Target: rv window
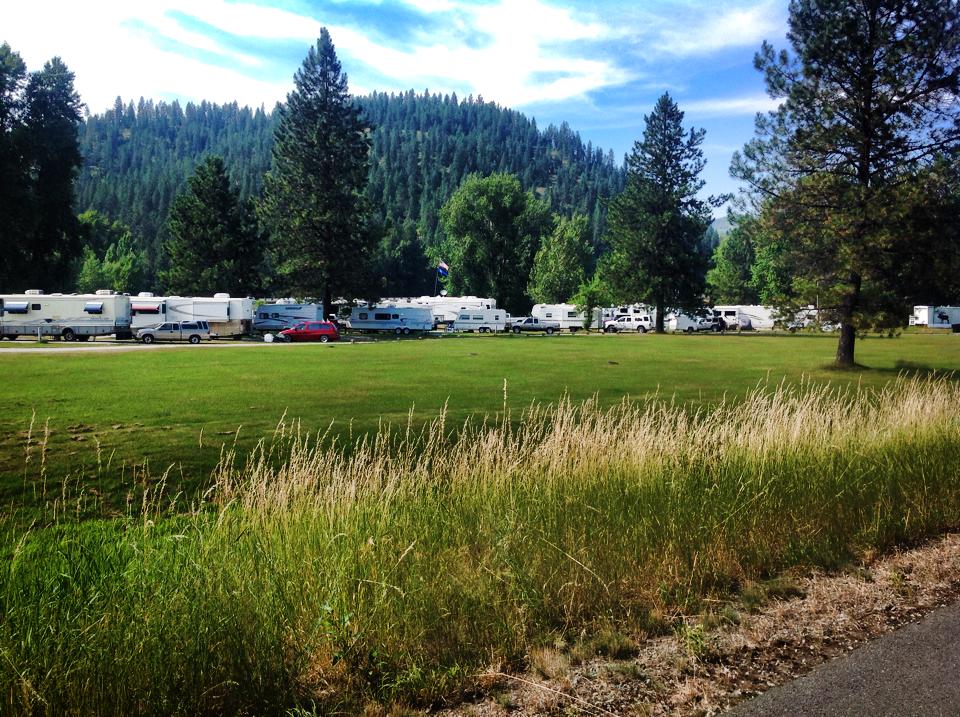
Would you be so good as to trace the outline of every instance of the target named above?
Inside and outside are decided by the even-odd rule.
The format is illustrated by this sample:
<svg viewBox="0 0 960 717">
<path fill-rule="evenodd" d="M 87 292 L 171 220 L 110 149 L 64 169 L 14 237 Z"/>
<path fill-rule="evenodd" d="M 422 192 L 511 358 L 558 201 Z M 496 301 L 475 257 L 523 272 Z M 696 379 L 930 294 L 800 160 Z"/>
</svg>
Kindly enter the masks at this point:
<svg viewBox="0 0 960 717">
<path fill-rule="evenodd" d="M 42 307 L 41 308 L 41 304 L 32 304 L 31 309 L 31 310 L 36 311 L 40 311 Z"/>
<path fill-rule="evenodd" d="M 575 311 L 568 311 L 567 314 L 567 318 L 577 318 L 577 312 Z"/>
<path fill-rule="evenodd" d="M 279 319 L 280 318 L 280 314 L 278 313 L 272 313 L 271 316 L 271 318 L 275 319 Z"/>
<path fill-rule="evenodd" d="M 552 314 L 551 312 L 547 312 L 545 315 L 546 318 L 552 318 Z"/>
<path fill-rule="evenodd" d="M 261 312 L 260 314 L 259 312 L 259 318 L 264 319 L 268 319 L 269 317 L 269 313 L 265 312 Z"/>
<path fill-rule="evenodd" d="M 726 316 L 730 316 L 731 317 L 736 316 L 736 311 L 734 310 L 729 310 L 724 312 L 725 317 Z"/>
<path fill-rule="evenodd" d="M 29 305 L 27 302 L 6 302 L 4 308 L 7 313 L 20 314 L 27 314 Z"/>
<path fill-rule="evenodd" d="M 392 319 L 396 320 L 400 318 L 398 314 L 392 314 Z"/>
<path fill-rule="evenodd" d="M 473 320 L 478 321 L 483 321 L 483 317 L 481 316 L 475 316 L 474 315 Z"/>
<path fill-rule="evenodd" d="M 389 321 L 391 317 L 389 313 L 374 313 L 374 321 Z"/>
<path fill-rule="evenodd" d="M 103 302 L 87 302 L 85 305 L 84 310 L 86 313 L 93 314 L 103 314 Z"/>
<path fill-rule="evenodd" d="M 364 312 L 359 313 L 359 320 L 364 321 L 368 320 L 368 313 Z"/>
<path fill-rule="evenodd" d="M 465 321 L 470 319 L 470 316 L 467 314 L 463 314 L 458 317 L 458 320 Z"/>
</svg>

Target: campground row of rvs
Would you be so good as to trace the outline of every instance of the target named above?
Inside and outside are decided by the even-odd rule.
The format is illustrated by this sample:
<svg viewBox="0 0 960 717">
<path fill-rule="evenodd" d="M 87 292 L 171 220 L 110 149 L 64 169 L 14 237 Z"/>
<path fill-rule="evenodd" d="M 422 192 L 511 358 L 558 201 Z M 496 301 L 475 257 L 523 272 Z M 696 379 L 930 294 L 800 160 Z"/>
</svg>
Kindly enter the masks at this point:
<svg viewBox="0 0 960 717">
<path fill-rule="evenodd" d="M 284 300 L 256 305 L 252 298 L 235 298 L 222 292 L 211 297 L 156 296 L 145 292 L 134 297 L 105 290 L 90 294 L 45 294 L 39 291 L 0 296 L 0 338 L 24 336 L 49 337 L 85 341 L 92 337 L 113 335 L 120 339 L 131 339 L 138 330 L 166 322 L 205 321 L 216 336 L 225 337 L 281 331 L 306 321 L 325 320 L 322 305 Z M 451 331 L 500 332 L 515 329 L 525 317 L 514 317 L 497 307 L 495 299 L 477 297 L 425 296 L 381 300 L 371 305 L 363 304 L 343 311 L 342 324 L 353 330 L 367 332 L 391 332 L 399 335 L 429 331 L 442 326 Z M 720 328 L 744 331 L 773 329 L 777 324 L 797 329 L 817 322 L 816 310 L 812 307 L 787 321 L 782 320 L 770 306 L 716 306 L 699 316 L 673 312 L 664 317 L 667 331 L 690 333 Z M 656 315 L 650 306 L 635 305 L 594 309 L 590 324 L 593 329 L 650 331 Z M 536 325 L 574 332 L 585 326 L 587 316 L 571 304 L 536 304 L 530 315 Z M 960 306 L 916 306 L 908 322 L 912 325 L 944 329 L 960 323 Z"/>
</svg>

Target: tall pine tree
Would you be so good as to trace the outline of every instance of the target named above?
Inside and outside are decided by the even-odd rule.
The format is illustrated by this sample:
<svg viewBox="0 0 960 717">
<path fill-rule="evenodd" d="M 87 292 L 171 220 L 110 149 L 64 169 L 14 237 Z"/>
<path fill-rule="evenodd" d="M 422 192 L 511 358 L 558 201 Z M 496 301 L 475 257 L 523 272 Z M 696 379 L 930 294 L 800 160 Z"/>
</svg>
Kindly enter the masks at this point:
<svg viewBox="0 0 960 717">
<path fill-rule="evenodd" d="M 841 324 L 835 364 L 842 367 L 854 366 L 856 331 L 889 327 L 902 321 L 904 287 L 900 284 L 901 266 L 923 249 L 905 218 L 916 213 L 910 202 L 931 200 L 903 189 L 918 182 L 937 157 L 960 148 L 960 5 L 954 0 L 792 0 L 788 36 L 793 55 L 764 43 L 754 62 L 764 74 L 769 96 L 783 100 L 778 111 L 757 118 L 756 138 L 734 157 L 732 173 L 750 184 L 763 202 L 779 257 L 795 276 L 791 288 L 802 304 L 818 296 L 822 315 Z M 957 246 L 940 245 L 941 250 L 957 252 Z"/>
<path fill-rule="evenodd" d="M 275 133 L 272 168 L 266 177 L 261 211 L 272 233 L 274 266 L 280 286 L 288 292 L 304 296 L 322 296 L 326 315 L 333 312 L 333 295 L 350 295 L 364 287 L 364 268 L 369 266 L 377 237 L 369 228 L 363 192 L 367 181 L 369 146 L 368 129 L 348 92 L 347 76 L 343 73 L 328 31 L 323 27 L 316 46 L 312 47 L 294 79 L 295 89 L 288 96 Z"/>
<path fill-rule="evenodd" d="M 228 292 L 234 295 L 244 296 L 252 294 L 260 288 L 260 274 L 263 264 L 263 248 L 251 203 L 240 200 L 238 190 L 230 185 L 221 157 L 210 156 L 203 161 L 189 181 L 187 190 L 176 198 L 170 210 L 169 223 L 170 238 L 164 246 L 169 268 L 161 274 L 161 283 L 169 292 L 184 295 L 207 295 L 218 292 Z"/>
<path fill-rule="evenodd" d="M 705 133 L 702 129 L 684 130 L 682 125 L 684 114 L 666 92 L 658 101 L 652 113 L 645 117 L 646 125 L 642 141 L 636 141 L 627 161 L 627 182 L 625 190 L 612 201 L 609 209 L 607 241 L 612 249 L 603 262 L 604 277 L 621 301 L 644 301 L 656 307 L 656 332 L 663 332 L 666 308 L 694 310 L 702 303 L 708 259 L 702 240 L 711 222 L 710 206 L 719 204 L 721 199 L 699 200 L 696 195 L 705 185 L 700 175 L 705 165 L 701 148 Z"/>
</svg>

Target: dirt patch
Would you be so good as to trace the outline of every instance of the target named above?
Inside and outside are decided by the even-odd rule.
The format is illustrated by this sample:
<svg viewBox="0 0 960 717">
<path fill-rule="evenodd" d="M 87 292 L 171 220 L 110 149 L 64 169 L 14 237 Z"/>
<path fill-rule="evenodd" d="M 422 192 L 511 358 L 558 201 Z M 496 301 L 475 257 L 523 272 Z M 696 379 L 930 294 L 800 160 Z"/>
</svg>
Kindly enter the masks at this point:
<svg viewBox="0 0 960 717">
<path fill-rule="evenodd" d="M 594 659 L 577 666 L 567 666 L 557 657 L 537 654 L 529 674 L 507 675 L 492 669 L 486 679 L 491 697 L 447 710 L 442 714 L 493 717 L 509 715 L 581 715 L 708 716 L 722 713 L 737 703 L 808 672 L 817 665 L 857 648 L 863 643 L 960 599 L 960 532 L 922 546 L 879 557 L 866 556 L 861 566 L 841 574 L 818 573 L 790 580 L 790 589 L 769 591 L 758 609 L 742 601 L 717 608 L 723 619 L 688 618 L 674 635 L 640 642 L 635 657 L 626 660 Z"/>
</svg>

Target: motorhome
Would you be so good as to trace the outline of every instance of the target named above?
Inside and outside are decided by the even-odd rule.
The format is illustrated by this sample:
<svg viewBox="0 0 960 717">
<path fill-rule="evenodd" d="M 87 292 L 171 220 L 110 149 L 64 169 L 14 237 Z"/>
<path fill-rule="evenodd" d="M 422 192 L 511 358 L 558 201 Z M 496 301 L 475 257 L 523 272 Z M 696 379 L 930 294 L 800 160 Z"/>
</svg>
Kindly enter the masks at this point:
<svg viewBox="0 0 960 717">
<path fill-rule="evenodd" d="M 722 319 L 727 330 L 766 330 L 773 329 L 775 325 L 775 313 L 772 307 L 756 305 L 721 305 L 713 307 L 713 318 L 715 323 Z"/>
<path fill-rule="evenodd" d="M 324 321 L 325 317 L 322 305 L 309 303 L 304 305 L 291 300 L 280 300 L 275 303 L 263 304 L 256 308 L 253 320 L 253 329 L 263 332 L 279 331 L 293 327 L 305 321 Z"/>
<path fill-rule="evenodd" d="M 350 311 L 349 326 L 352 330 L 372 332 L 390 332 L 407 335 L 415 331 L 430 331 L 435 327 L 434 314 L 430 307 L 422 306 L 400 306 L 375 304 L 377 305 L 355 307 Z"/>
<path fill-rule="evenodd" d="M 511 316 L 503 310 L 497 309 L 473 309 L 471 310 L 461 310 L 454 321 L 447 327 L 457 331 L 463 331 L 483 333 L 498 332 L 506 330 L 511 321 Z"/>
<path fill-rule="evenodd" d="M 165 322 L 198 321 L 207 321 L 211 330 L 221 337 L 232 336 L 240 336 L 249 332 L 254 318 L 253 298 L 235 298 L 226 293 L 218 293 L 211 297 L 187 297 L 173 296 L 159 297 L 147 292 L 142 292 L 131 300 L 133 330 L 157 325 Z"/>
<path fill-rule="evenodd" d="M 909 325 L 924 326 L 931 328 L 949 328 L 954 324 L 960 324 L 960 307 L 952 306 L 914 306 L 912 315 L 909 320 Z"/>
<path fill-rule="evenodd" d="M 119 339 L 132 339 L 131 324 L 131 304 L 129 296 L 121 295 L 109 290 L 100 290 L 93 294 L 45 294 L 39 290 L 32 290 L 25 293 L 0 296 L 0 334 L 3 338 L 14 339 L 19 336 L 54 337 L 69 341 L 77 340 L 86 341 L 92 337 L 114 335 Z"/>
<path fill-rule="evenodd" d="M 572 334 L 583 328 L 587 314 L 578 310 L 574 304 L 535 304 L 531 311 L 531 316 L 546 321 L 555 321 L 559 323 L 561 329 L 568 329 Z M 596 317 L 592 323 L 596 324 Z"/>
</svg>

